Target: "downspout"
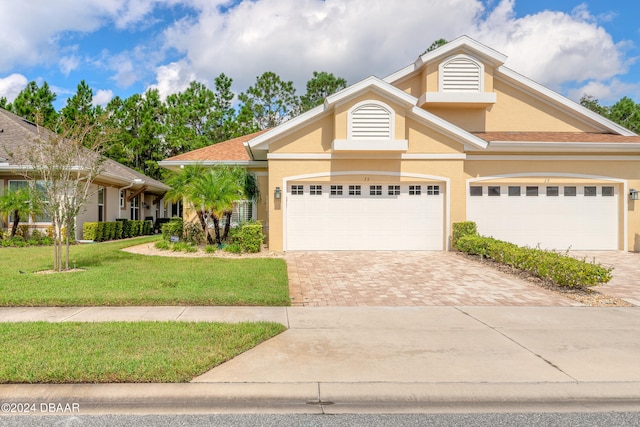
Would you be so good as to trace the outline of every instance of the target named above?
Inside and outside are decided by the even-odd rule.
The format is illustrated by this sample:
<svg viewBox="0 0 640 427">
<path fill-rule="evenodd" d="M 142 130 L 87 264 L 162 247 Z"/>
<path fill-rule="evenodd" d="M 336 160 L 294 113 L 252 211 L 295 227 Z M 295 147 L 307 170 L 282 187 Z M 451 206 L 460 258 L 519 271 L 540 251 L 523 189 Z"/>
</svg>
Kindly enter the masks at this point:
<svg viewBox="0 0 640 427">
<path fill-rule="evenodd" d="M 120 188 L 119 189 L 118 197 L 120 198 L 120 192 L 127 189 L 131 188 L 133 185 L 139 181 L 141 180 L 137 179 L 134 179 L 130 184 L 124 187 Z M 118 217 L 120 220 L 121 216 L 122 209 L 119 205 L 118 210 Z"/>
</svg>

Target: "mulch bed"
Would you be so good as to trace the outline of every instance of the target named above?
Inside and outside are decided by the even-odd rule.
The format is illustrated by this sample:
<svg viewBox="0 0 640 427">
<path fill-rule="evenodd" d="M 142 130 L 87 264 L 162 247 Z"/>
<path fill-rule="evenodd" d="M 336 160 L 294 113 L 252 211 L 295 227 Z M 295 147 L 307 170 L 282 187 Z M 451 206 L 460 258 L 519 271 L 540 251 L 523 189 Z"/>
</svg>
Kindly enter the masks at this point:
<svg viewBox="0 0 640 427">
<path fill-rule="evenodd" d="M 634 307 L 634 305 L 621 299 L 604 294 L 589 288 L 576 288 L 560 287 L 553 282 L 533 275 L 529 273 L 515 268 L 511 266 L 499 263 L 492 260 L 473 255 L 469 255 L 461 252 L 455 252 L 461 256 L 479 262 L 499 271 L 512 275 L 538 286 L 563 296 L 577 301 L 588 306 L 597 307 Z"/>
</svg>

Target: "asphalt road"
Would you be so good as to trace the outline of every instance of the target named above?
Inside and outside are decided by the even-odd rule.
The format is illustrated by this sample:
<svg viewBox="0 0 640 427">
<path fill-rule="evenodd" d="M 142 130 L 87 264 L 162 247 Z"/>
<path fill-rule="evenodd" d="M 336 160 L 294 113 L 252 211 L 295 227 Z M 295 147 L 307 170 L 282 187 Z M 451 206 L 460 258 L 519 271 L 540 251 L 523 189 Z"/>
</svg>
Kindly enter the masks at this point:
<svg viewBox="0 0 640 427">
<path fill-rule="evenodd" d="M 340 415 L 253 414 L 235 415 L 108 415 L 92 416 L 88 415 L 72 416 L 0 416 L 0 425 L 20 427 L 56 426 L 65 427 L 97 427 L 108 426 L 112 427 L 139 426 L 178 427 L 218 426 L 233 427 L 279 427 L 283 426 L 310 427 L 368 427 L 372 426 L 399 427 L 427 426 L 442 427 L 463 426 L 488 427 L 507 426 L 511 427 L 524 426 L 560 426 L 585 427 L 610 426 L 623 427 L 640 425 L 640 412 L 589 412 L 583 413 L 470 414 L 423 414 L 401 415 L 372 415 L 368 414 Z"/>
</svg>

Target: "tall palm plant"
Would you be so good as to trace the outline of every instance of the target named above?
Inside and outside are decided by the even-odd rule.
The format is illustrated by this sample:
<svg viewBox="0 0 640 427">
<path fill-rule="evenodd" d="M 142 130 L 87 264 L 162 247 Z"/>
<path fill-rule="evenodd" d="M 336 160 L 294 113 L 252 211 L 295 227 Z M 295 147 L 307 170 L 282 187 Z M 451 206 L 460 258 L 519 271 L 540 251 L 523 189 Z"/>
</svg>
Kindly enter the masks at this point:
<svg viewBox="0 0 640 427">
<path fill-rule="evenodd" d="M 6 193 L 0 197 L 0 213 L 13 216 L 13 224 L 11 230 L 10 236 L 13 237 L 16 235 L 20 221 L 24 218 L 27 219 L 31 214 L 36 213 L 32 203 L 32 193 L 28 187 L 22 187 Z"/>
<path fill-rule="evenodd" d="M 215 244 L 221 244 L 223 240 L 221 236 L 219 224 L 222 217 L 226 212 L 232 211 L 234 203 L 238 198 L 240 191 L 240 187 L 237 181 L 234 180 L 232 176 L 225 172 L 222 168 L 215 167 L 207 170 L 199 180 L 195 181 L 191 191 L 191 199 L 195 202 L 199 198 L 203 211 L 206 211 L 212 220 L 214 225 L 215 239 Z"/>
</svg>

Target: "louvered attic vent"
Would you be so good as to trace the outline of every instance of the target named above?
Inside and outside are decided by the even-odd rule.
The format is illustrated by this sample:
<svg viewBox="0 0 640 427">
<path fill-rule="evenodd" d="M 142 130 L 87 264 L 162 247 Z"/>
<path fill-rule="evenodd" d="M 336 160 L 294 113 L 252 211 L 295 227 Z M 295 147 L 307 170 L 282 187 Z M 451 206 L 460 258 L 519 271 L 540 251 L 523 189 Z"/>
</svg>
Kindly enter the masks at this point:
<svg viewBox="0 0 640 427">
<path fill-rule="evenodd" d="M 384 139 L 388 140 L 391 139 L 391 116 L 390 112 L 380 105 L 372 104 L 365 104 L 352 111 L 351 122 L 351 138 L 360 140 L 367 139 L 373 139 L 377 140 Z"/>
<path fill-rule="evenodd" d="M 443 74 L 442 79 L 442 86 L 441 90 L 444 92 L 481 92 L 481 87 L 480 74 L 481 70 L 480 66 L 476 63 L 468 58 L 455 58 L 445 64 L 442 70 Z"/>
</svg>

